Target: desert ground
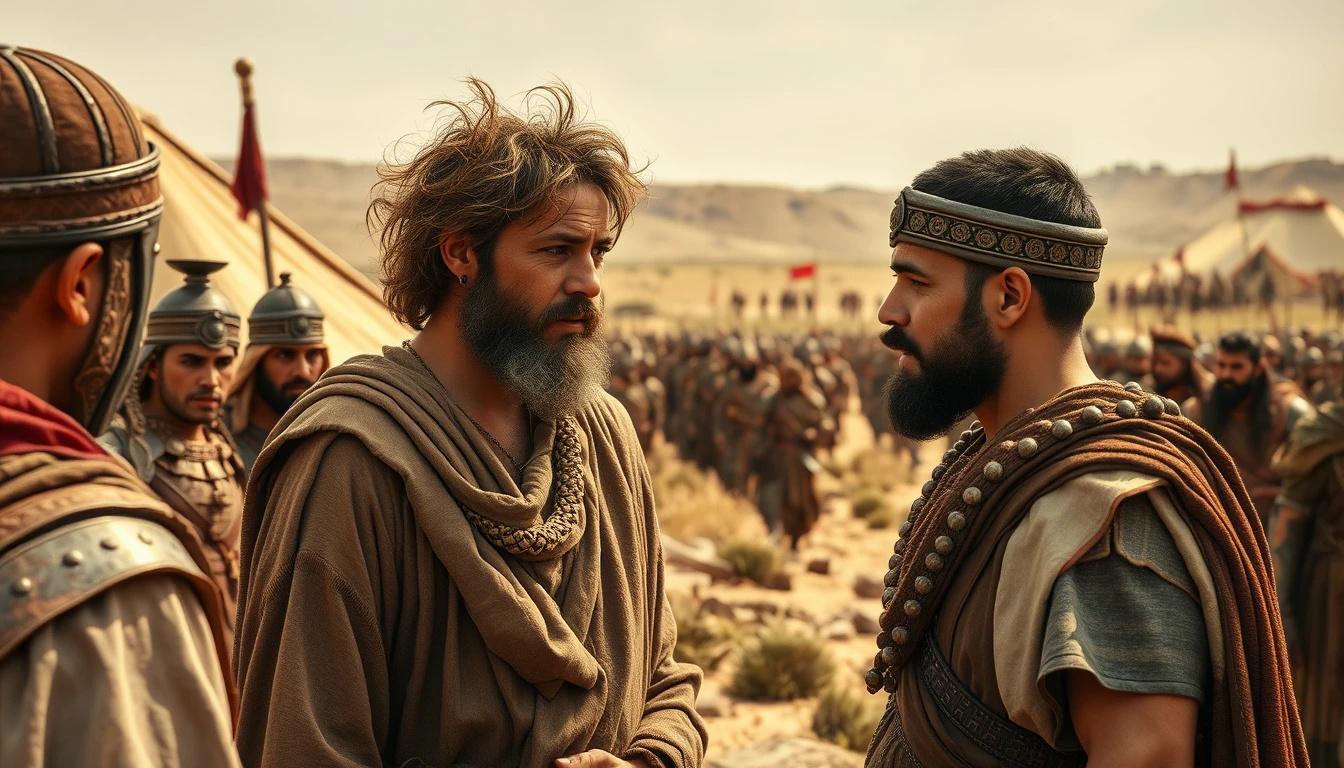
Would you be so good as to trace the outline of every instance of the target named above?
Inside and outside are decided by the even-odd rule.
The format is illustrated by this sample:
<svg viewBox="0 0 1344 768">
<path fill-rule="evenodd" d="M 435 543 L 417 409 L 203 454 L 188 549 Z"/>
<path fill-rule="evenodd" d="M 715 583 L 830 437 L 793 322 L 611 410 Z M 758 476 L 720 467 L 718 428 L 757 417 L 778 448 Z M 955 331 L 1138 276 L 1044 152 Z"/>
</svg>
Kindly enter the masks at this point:
<svg viewBox="0 0 1344 768">
<path fill-rule="evenodd" d="M 664 537 L 669 543 L 667 587 L 680 628 L 678 656 L 707 668 L 699 706 L 709 728 L 711 765 L 766 763 L 805 748 L 796 739 L 826 739 L 849 748 L 817 751 L 806 759 L 818 765 L 857 766 L 886 698 L 866 694 L 862 677 L 871 664 L 884 574 L 898 527 L 924 479 L 890 451 L 874 444 L 872 431 L 857 410 L 846 415 L 843 441 L 822 463 L 827 468 L 818 483 L 823 502 L 823 516 L 796 553 L 779 553 L 751 503 L 725 493 L 714 478 L 678 460 L 666 445 L 656 449 L 650 459 Z M 703 557 L 707 564 L 730 562 L 733 572 L 746 572 L 755 577 L 711 575 L 693 561 Z M 933 466 L 945 446 L 939 441 L 922 446 L 924 472 Z M 820 709 L 822 720 L 839 720 L 843 728 L 815 724 Z"/>
</svg>

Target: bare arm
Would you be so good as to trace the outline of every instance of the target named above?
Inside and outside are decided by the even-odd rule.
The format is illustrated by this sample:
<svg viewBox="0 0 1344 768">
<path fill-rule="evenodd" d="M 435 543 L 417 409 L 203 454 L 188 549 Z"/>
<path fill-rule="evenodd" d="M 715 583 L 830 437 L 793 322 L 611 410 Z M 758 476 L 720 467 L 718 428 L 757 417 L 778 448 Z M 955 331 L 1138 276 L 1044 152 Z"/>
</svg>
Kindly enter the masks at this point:
<svg viewBox="0 0 1344 768">
<path fill-rule="evenodd" d="M 1071 669 L 1066 674 L 1068 705 L 1075 732 L 1088 757 L 1088 768 L 1142 768 L 1146 767 L 1179 768 L 1193 766 L 1198 705 L 1195 700 L 1181 696 L 1125 693 L 1106 689 L 1091 673 Z"/>
</svg>

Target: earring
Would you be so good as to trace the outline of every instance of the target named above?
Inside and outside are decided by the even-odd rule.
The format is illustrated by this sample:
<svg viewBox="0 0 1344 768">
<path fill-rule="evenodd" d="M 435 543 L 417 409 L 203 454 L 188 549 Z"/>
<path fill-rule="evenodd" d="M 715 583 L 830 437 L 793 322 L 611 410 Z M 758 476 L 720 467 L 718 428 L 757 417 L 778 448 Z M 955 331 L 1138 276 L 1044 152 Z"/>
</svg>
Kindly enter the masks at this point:
<svg viewBox="0 0 1344 768">
<path fill-rule="evenodd" d="M 468 279 L 466 275 L 460 275 L 459 278 L 460 284 L 464 286 L 468 284 Z"/>
</svg>

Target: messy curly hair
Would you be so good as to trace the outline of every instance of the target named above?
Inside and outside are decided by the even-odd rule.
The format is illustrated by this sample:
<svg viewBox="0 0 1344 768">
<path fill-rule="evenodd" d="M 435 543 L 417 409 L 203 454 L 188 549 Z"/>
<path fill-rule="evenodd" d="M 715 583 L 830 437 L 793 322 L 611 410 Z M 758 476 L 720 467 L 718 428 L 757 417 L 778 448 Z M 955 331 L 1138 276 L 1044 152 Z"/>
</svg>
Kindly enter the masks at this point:
<svg viewBox="0 0 1344 768">
<path fill-rule="evenodd" d="M 644 169 L 633 169 L 623 140 L 607 127 L 587 120 L 578 110 L 571 90 L 563 83 L 548 84 L 528 91 L 520 113 L 501 105 L 490 85 L 473 77 L 466 82 L 472 97 L 464 101 L 439 101 L 429 106 L 445 113 L 434 136 L 408 162 L 384 161 L 365 219 L 371 231 L 380 230 L 381 267 L 385 301 L 396 319 L 420 331 L 448 292 L 453 276 L 440 257 L 439 244 L 445 232 L 465 234 L 481 259 L 490 259 L 497 237 L 507 225 L 539 213 L 576 183 L 592 183 L 604 193 L 611 211 L 613 237 L 618 237 L 628 217 L 648 192 L 640 176 Z"/>
</svg>

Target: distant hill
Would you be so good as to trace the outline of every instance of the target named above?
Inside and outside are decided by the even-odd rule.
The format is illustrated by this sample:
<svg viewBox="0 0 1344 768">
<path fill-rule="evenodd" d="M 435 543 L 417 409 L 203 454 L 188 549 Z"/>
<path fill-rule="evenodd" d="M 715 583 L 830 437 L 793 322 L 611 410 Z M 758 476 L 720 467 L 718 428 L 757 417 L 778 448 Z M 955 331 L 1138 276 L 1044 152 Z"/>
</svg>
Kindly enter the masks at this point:
<svg viewBox="0 0 1344 768">
<path fill-rule="evenodd" d="M 632 219 L 613 257 L 612 265 L 693 261 L 727 263 L 857 262 L 886 260 L 887 223 L 894 192 L 841 187 L 819 190 L 728 184 L 696 185 L 657 184 L 649 201 Z M 1112 236 L 1107 259 L 1132 263 L 1163 258 L 1213 224 L 1232 215 L 1235 205 L 1232 195 L 1224 192 L 1222 171 L 1173 175 L 1159 168 L 1119 167 L 1084 179 Z M 318 160 L 274 158 L 267 162 L 273 203 L 366 274 L 375 275 L 377 248 L 365 229 L 364 215 L 376 174 L 373 166 Z M 1246 198 L 1259 200 L 1285 195 L 1298 185 L 1308 186 L 1327 198 L 1344 204 L 1344 164 L 1313 158 L 1240 171 Z"/>
</svg>

